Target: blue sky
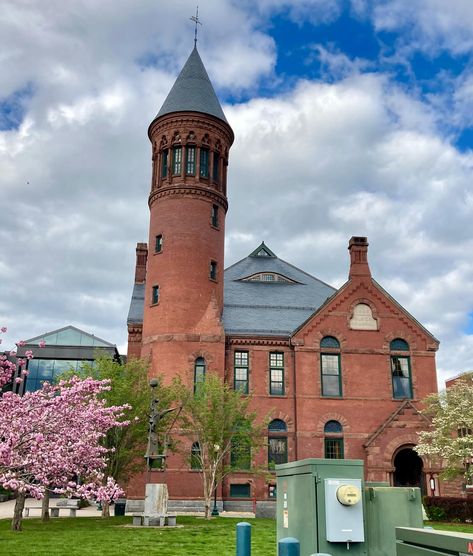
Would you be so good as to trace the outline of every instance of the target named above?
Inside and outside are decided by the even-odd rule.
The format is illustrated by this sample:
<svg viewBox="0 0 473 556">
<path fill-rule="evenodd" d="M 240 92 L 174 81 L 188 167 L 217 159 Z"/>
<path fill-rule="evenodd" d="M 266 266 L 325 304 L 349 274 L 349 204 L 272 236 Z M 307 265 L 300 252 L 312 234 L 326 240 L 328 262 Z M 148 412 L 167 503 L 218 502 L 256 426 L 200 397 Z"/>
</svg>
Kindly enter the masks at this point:
<svg viewBox="0 0 473 556">
<path fill-rule="evenodd" d="M 345 282 L 348 270 L 347 243 L 352 234 L 369 236 L 369 259 L 375 279 L 442 342 L 437 358 L 440 381 L 473 366 L 473 67 L 473 1 L 462 0 L 201 0 L 198 48 L 236 137 L 230 156 L 226 251 L 226 266 L 251 253 L 262 239 L 282 258 L 336 287 Z M 127 314 L 133 280 L 134 246 L 147 238 L 150 153 L 147 129 L 192 49 L 194 2 L 184 0 L 158 4 L 151 0 L 78 0 L 72 4 L 51 0 L 36 4 L 5 0 L 0 21 L 0 191 L 4 208 L 0 222 L 0 324 L 10 328 L 3 345 L 72 324 L 125 348 Z"/>
</svg>

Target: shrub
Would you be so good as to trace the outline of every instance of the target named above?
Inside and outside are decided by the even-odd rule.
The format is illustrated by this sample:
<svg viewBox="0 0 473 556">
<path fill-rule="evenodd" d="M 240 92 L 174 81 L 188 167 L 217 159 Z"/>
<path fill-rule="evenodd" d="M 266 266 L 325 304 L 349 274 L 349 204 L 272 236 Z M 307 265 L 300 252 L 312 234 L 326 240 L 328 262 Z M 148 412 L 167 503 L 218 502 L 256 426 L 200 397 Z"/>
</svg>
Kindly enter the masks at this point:
<svg viewBox="0 0 473 556">
<path fill-rule="evenodd" d="M 473 499 L 454 497 L 438 497 L 424 496 L 423 502 L 426 513 L 429 520 L 438 521 L 450 521 L 469 522 L 473 520 Z"/>
</svg>

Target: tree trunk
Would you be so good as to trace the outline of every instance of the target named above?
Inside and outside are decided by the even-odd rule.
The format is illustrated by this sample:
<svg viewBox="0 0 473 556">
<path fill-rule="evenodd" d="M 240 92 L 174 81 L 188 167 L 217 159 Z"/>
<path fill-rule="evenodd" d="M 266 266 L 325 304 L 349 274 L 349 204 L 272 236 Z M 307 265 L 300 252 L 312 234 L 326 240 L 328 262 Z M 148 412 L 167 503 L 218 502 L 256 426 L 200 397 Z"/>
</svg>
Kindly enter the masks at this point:
<svg viewBox="0 0 473 556">
<path fill-rule="evenodd" d="M 25 504 L 26 494 L 18 494 L 16 500 L 14 509 L 14 513 L 11 525 L 11 531 L 22 531 L 22 521 L 23 511 Z"/>
<path fill-rule="evenodd" d="M 49 508 L 50 497 L 49 492 L 47 489 L 42 500 L 42 505 L 41 514 L 42 522 L 46 522 L 49 521 L 50 517 Z"/>
<path fill-rule="evenodd" d="M 107 502 L 103 501 L 102 504 L 102 512 L 101 516 L 104 517 L 110 517 L 110 504 Z"/>
<path fill-rule="evenodd" d="M 205 502 L 205 519 L 210 519 L 211 515 L 210 510 L 210 499 L 209 501 L 206 497 Z"/>
</svg>

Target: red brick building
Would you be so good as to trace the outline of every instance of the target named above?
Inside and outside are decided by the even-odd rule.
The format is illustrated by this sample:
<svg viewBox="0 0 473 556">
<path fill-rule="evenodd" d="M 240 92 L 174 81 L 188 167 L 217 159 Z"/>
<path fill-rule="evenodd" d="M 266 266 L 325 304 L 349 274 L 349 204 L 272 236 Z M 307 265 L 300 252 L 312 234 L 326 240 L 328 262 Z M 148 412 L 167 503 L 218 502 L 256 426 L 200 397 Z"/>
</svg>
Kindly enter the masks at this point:
<svg viewBox="0 0 473 556">
<path fill-rule="evenodd" d="M 366 462 L 366 480 L 422 486 L 429 494 L 438 492 L 437 471 L 413 452 L 417 431 L 427 426 L 419 411 L 419 400 L 437 389 L 435 362 L 438 341 L 372 278 L 368 262 L 368 242 L 366 237 L 352 237 L 349 242 L 348 281 L 338 290 L 277 257 L 264 242 L 247 257 L 224 270 L 225 217 L 227 210 L 227 170 L 233 135 L 195 47 L 149 130 L 153 163 L 150 208 L 149 242 L 137 245 L 135 285 L 128 320 L 129 356 L 150 357 L 153 375 L 185 376 L 190 386 L 208 373 L 218 373 L 240 390 L 252 393 L 255 407 L 264 415 L 271 411 L 274 419 L 269 425 L 267 450 L 253 456 L 260 465 L 313 457 L 361 458 Z M 274 496 L 273 482 L 243 471 L 232 474 L 219 489 L 219 498 L 267 501 Z M 165 478 L 172 499 L 195 500 L 202 494 L 199 480 L 187 459 L 175 455 L 168 459 Z M 143 484 L 136 480 L 129 494 L 143 495 Z"/>
</svg>

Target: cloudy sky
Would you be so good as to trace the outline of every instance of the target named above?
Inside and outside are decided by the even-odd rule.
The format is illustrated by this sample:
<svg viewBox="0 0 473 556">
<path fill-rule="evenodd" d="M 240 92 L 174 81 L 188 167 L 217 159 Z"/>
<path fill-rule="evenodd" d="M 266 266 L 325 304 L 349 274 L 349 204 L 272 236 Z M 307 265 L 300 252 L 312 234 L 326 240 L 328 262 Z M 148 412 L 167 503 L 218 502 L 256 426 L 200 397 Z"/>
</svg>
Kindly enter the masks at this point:
<svg viewBox="0 0 473 556">
<path fill-rule="evenodd" d="M 226 266 L 249 254 L 263 239 L 277 255 L 337 287 L 347 279 L 349 236 L 368 235 L 370 265 L 376 279 L 442 342 L 437 358 L 440 380 L 473 367 L 473 1 L 465 0 L 200 0 L 199 51 L 236 135 L 230 158 Z M 146 131 L 192 48 L 195 1 L 157 2 L 153 0 L 3 0 L 0 18 L 0 324 L 9 327 L 2 347 L 10 348 L 15 342 L 71 323 L 118 345 L 125 352 L 126 320 L 134 273 L 135 242 L 147 240 L 150 147 Z"/>
</svg>

